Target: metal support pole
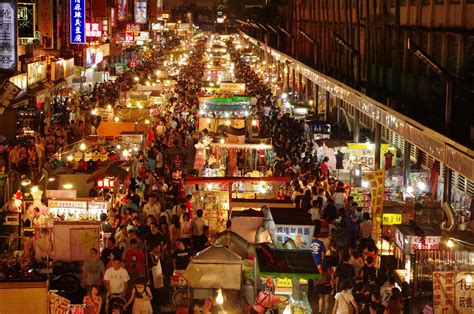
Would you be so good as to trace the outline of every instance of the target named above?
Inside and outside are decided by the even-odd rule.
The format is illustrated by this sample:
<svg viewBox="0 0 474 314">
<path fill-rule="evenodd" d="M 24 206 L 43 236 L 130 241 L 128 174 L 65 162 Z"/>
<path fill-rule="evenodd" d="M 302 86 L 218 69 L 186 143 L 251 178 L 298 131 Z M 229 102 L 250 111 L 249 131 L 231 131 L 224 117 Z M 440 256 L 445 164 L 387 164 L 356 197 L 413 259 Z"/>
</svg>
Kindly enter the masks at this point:
<svg viewBox="0 0 474 314">
<path fill-rule="evenodd" d="M 329 121 L 329 117 L 330 113 L 329 114 L 330 104 L 330 95 L 329 91 L 326 91 L 326 96 L 325 111 L 324 115 L 326 123 L 327 122 Z"/>
<path fill-rule="evenodd" d="M 449 202 L 451 198 L 452 189 L 451 178 L 452 174 L 452 170 L 445 165 L 444 166 L 443 186 L 443 202 Z"/>
<path fill-rule="evenodd" d="M 286 66 L 287 71 L 286 76 L 286 88 L 287 92 L 290 92 L 290 67 L 288 66 Z"/>
<path fill-rule="evenodd" d="M 319 114 L 318 110 L 319 92 L 319 85 L 317 85 L 314 81 L 313 84 L 313 101 L 315 117 L 318 118 L 318 114 Z"/>
<path fill-rule="evenodd" d="M 293 100 L 295 97 L 295 87 L 296 77 L 296 73 L 295 69 L 292 69 L 292 77 L 291 88 Z"/>
<path fill-rule="evenodd" d="M 301 99 L 303 94 L 302 95 L 303 81 L 302 83 L 303 78 L 301 73 L 298 73 L 298 98 L 296 99 L 300 100 Z"/>
<path fill-rule="evenodd" d="M 446 82 L 445 112 L 445 130 L 448 136 L 449 135 L 451 134 L 451 118 L 452 110 L 453 90 L 454 92 L 453 85 L 454 85 L 452 79 L 447 79 Z"/>
<path fill-rule="evenodd" d="M 355 109 L 354 116 L 354 133 L 353 140 L 355 143 L 359 143 L 360 141 L 360 111 L 357 109 Z"/>
<path fill-rule="evenodd" d="M 343 101 L 339 98 L 336 99 L 337 105 L 337 128 L 338 138 L 341 139 L 342 137 L 343 120 L 342 113 L 342 109 Z"/>
<path fill-rule="evenodd" d="M 307 77 L 305 80 L 305 101 L 309 101 L 310 92 L 311 82 Z"/>
<path fill-rule="evenodd" d="M 404 143 L 403 162 L 403 183 L 405 187 L 408 185 L 408 180 L 410 172 L 410 167 L 411 163 L 410 158 L 411 145 L 406 139 Z"/>
<path fill-rule="evenodd" d="M 381 149 L 381 124 L 376 122 L 375 123 L 375 150 L 374 155 L 375 153 L 374 160 L 374 169 L 376 170 L 380 169 L 381 165 L 381 155 L 380 157 Z"/>
</svg>

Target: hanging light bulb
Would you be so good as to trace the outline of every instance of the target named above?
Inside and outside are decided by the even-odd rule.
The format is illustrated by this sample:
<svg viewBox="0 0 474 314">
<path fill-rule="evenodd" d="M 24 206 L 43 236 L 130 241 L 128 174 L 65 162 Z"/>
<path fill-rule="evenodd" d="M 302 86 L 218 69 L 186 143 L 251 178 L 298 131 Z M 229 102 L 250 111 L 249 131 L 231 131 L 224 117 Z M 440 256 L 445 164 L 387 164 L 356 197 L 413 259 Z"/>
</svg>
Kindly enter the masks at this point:
<svg viewBox="0 0 474 314">
<path fill-rule="evenodd" d="M 118 117 L 114 117 L 114 122 L 119 122 L 120 120 L 120 118 Z"/>
<path fill-rule="evenodd" d="M 69 162 L 73 160 L 73 156 L 72 155 L 68 155 L 67 157 L 67 161 L 69 161 Z"/>
<path fill-rule="evenodd" d="M 84 151 L 86 148 L 86 144 L 85 143 L 81 143 L 79 147 L 80 150 Z"/>
<path fill-rule="evenodd" d="M 446 244 L 448 248 L 453 248 L 454 246 L 454 242 L 450 239 L 449 239 Z"/>
<path fill-rule="evenodd" d="M 289 304 L 287 306 L 286 304 L 285 310 L 284 308 L 283 314 L 292 314 L 291 306 Z"/>
</svg>

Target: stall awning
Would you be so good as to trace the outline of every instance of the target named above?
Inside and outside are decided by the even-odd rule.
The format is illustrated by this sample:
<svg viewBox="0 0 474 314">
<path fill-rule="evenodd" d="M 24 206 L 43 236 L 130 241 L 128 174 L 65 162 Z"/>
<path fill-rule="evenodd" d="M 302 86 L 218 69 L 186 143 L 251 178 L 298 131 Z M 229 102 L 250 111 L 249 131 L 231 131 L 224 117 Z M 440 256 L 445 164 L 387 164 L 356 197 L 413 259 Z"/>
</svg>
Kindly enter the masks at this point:
<svg viewBox="0 0 474 314">
<path fill-rule="evenodd" d="M 192 259 L 194 263 L 225 263 L 223 264 L 232 263 L 242 263 L 242 258 L 238 255 L 234 253 L 230 250 L 224 247 L 220 246 L 211 246 L 195 254 Z"/>
<path fill-rule="evenodd" d="M 93 182 L 103 178 L 106 177 L 114 177 L 119 178 L 122 182 L 126 179 L 129 174 L 129 172 L 122 168 L 122 167 L 125 162 L 123 161 L 117 160 L 97 170 L 93 173 L 91 175 L 87 180 L 87 183 Z"/>
<path fill-rule="evenodd" d="M 268 260 L 267 254 L 262 251 L 270 249 L 257 248 L 257 255 L 260 273 L 260 277 L 270 276 L 273 278 L 286 278 L 309 279 L 319 279 L 320 275 L 313 261 L 311 251 L 305 250 L 270 250 L 273 259 L 273 263 Z"/>
</svg>

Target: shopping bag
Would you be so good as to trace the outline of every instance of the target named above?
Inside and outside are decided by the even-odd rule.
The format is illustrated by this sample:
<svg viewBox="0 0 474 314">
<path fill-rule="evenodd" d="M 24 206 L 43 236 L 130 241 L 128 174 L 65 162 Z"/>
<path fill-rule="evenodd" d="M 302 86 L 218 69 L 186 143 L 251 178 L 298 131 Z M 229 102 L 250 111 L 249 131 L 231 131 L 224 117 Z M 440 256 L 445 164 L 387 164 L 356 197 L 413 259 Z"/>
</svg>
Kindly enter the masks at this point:
<svg viewBox="0 0 474 314">
<path fill-rule="evenodd" d="M 161 263 L 162 262 L 158 261 L 158 264 L 152 267 L 152 269 L 153 287 L 156 289 L 165 287 L 164 286 L 163 275 L 162 270 Z"/>
</svg>

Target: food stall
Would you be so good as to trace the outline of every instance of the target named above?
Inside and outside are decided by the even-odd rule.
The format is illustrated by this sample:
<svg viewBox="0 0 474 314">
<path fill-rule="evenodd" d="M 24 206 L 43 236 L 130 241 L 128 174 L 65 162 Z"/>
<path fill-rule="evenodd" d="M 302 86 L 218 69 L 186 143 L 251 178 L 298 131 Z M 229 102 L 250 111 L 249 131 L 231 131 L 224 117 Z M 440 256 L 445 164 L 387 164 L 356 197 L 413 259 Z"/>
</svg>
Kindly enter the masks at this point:
<svg viewBox="0 0 474 314">
<path fill-rule="evenodd" d="M 100 215 L 103 213 L 107 214 L 109 206 L 109 202 L 92 198 L 86 198 L 82 199 L 48 199 L 48 207 L 51 214 L 55 220 L 64 221 L 100 221 Z"/>
<path fill-rule="evenodd" d="M 244 312 L 244 308 L 242 296 L 242 280 L 243 276 L 242 261 L 241 257 L 225 247 L 219 246 L 211 246 L 194 255 L 183 276 L 189 285 L 191 290 L 191 295 L 196 305 L 205 299 L 212 298 L 216 290 L 220 289 L 225 298 L 221 308 L 218 310 L 236 314 Z"/>
</svg>

